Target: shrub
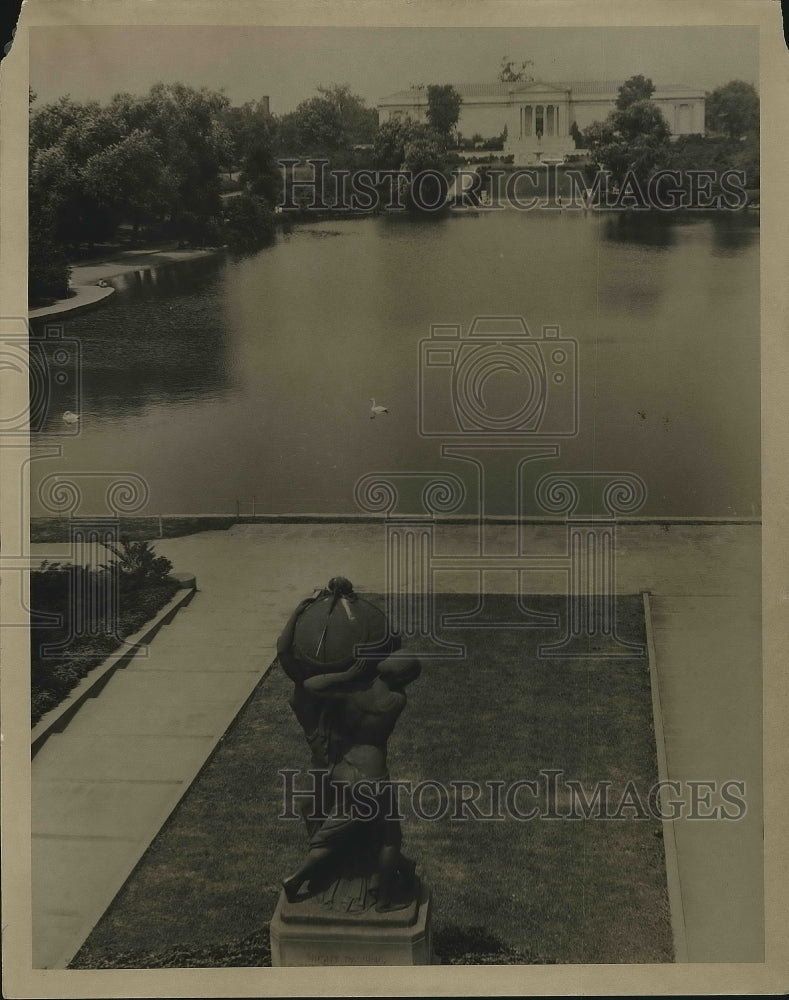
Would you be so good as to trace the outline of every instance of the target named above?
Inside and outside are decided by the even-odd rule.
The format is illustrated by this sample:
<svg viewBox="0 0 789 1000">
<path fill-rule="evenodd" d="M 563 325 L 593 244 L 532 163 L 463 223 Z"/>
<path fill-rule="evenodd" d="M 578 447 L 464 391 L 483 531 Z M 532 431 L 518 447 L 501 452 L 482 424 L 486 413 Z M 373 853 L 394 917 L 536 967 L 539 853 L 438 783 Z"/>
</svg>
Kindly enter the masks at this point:
<svg viewBox="0 0 789 1000">
<path fill-rule="evenodd" d="M 52 236 L 50 227 L 39 217 L 31 211 L 29 234 L 28 269 L 28 297 L 30 305 L 49 304 L 56 300 L 68 297 L 70 270 L 63 247 L 57 244 Z"/>
<path fill-rule="evenodd" d="M 243 250 L 256 248 L 268 241 L 272 236 L 275 226 L 273 214 L 263 200 L 252 195 L 243 194 L 228 200 L 225 204 L 224 221 L 226 241 L 235 249 Z"/>
<path fill-rule="evenodd" d="M 172 569 L 172 563 L 164 557 L 157 557 L 151 543 L 143 540 L 133 541 L 127 537 L 120 539 L 120 547 L 110 543 L 105 543 L 107 547 L 117 558 L 102 566 L 103 570 L 117 573 L 121 590 L 135 590 L 147 583 L 156 583 L 162 581 Z"/>
<path fill-rule="evenodd" d="M 167 575 L 172 568 L 169 559 L 157 557 L 148 542 L 130 542 L 127 538 L 120 547 L 110 546 L 118 558 L 109 565 L 98 569 L 44 562 L 39 569 L 31 573 L 30 602 L 32 616 L 31 631 L 31 714 L 33 723 L 57 705 L 90 670 L 104 661 L 123 639 L 137 631 L 171 599 L 179 585 Z M 89 610 L 94 622 L 105 627 L 98 635 L 87 631 L 75 635 L 72 627 L 74 612 L 73 595 L 90 594 L 93 605 Z M 116 621 L 110 621 L 110 609 L 105 602 L 106 596 L 112 593 L 107 574 L 117 574 L 118 609 Z M 59 617 L 59 624 L 46 619 L 43 615 Z"/>
</svg>

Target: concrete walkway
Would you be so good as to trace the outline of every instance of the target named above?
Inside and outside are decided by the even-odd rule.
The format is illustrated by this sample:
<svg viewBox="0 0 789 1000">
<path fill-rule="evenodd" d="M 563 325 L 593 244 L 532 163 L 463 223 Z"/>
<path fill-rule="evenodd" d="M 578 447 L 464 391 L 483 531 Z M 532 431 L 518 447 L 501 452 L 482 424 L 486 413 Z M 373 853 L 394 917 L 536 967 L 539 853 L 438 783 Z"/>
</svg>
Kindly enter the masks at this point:
<svg viewBox="0 0 789 1000">
<path fill-rule="evenodd" d="M 101 288 L 97 282 L 140 271 L 147 271 L 164 264 L 186 261 L 215 255 L 218 251 L 211 249 L 147 249 L 123 251 L 109 260 L 71 266 L 70 288 L 72 293 L 69 298 L 59 300 L 50 305 L 28 311 L 28 318 L 33 320 L 58 318 L 90 308 L 112 295 L 116 289 L 111 285 Z"/>
<path fill-rule="evenodd" d="M 101 287 L 95 284 L 91 285 L 86 284 L 72 287 L 73 295 L 67 299 L 60 300 L 49 306 L 40 307 L 29 311 L 28 318 L 32 320 L 43 319 L 52 319 L 68 313 L 75 313 L 99 303 L 114 293 L 115 289 L 111 287 Z"/>
<path fill-rule="evenodd" d="M 222 531 L 156 541 L 156 551 L 170 558 L 178 570 L 196 573 L 199 593 L 153 641 L 148 654 L 116 674 L 98 698 L 82 707 L 63 733 L 51 738 L 33 761 L 34 967 L 64 967 L 106 908 L 274 657 L 275 638 L 295 603 L 338 572 L 350 577 L 359 591 L 386 589 L 384 530 L 381 525 L 249 524 Z M 760 580 L 760 528 L 755 525 L 675 526 L 623 525 L 617 533 L 617 591 L 625 594 L 650 590 L 670 779 L 746 781 L 748 816 L 739 822 L 683 821 L 674 824 L 690 962 L 760 961 L 762 922 Z M 435 549 L 442 555 L 474 552 L 475 530 L 472 526 L 440 526 Z M 563 555 L 566 530 L 554 525 L 527 528 L 528 552 Z M 441 591 L 470 590 L 467 571 L 441 572 Z M 528 586 L 538 592 L 562 592 L 565 582 L 559 573 L 542 575 Z M 506 552 L 512 527 L 488 528 L 489 548 Z M 490 591 L 512 591 L 512 581 L 497 572 L 485 584 Z M 31 545 L 34 561 L 51 553 L 53 545 Z"/>
</svg>

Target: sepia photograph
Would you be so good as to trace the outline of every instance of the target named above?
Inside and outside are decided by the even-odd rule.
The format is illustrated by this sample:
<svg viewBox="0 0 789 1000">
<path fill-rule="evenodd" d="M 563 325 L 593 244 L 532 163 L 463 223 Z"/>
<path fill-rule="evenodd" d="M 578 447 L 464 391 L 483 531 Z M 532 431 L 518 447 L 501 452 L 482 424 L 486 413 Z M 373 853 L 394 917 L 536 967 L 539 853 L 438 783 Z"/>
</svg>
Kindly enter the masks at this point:
<svg viewBox="0 0 789 1000">
<path fill-rule="evenodd" d="M 21 791 L 4 804 L 5 841 L 23 861 L 5 868 L 6 996 L 430 995 L 556 992 L 726 992 L 747 966 L 759 993 L 787 980 L 771 953 L 768 770 L 779 694 L 767 666 L 777 647 L 763 629 L 787 594 L 785 558 L 766 484 L 776 485 L 767 412 L 783 362 L 769 339 L 785 336 L 785 245 L 767 250 L 761 220 L 764 141 L 786 96 L 786 55 L 775 3 L 614 4 L 604 17 L 589 4 L 402 4 L 347 3 L 328 9 L 265 3 L 56 4 L 30 3 L 3 69 L 6 147 L 2 173 L 6 258 L 17 268 L 2 310 L 2 486 L 5 769 Z M 765 167 L 766 236 L 777 237 L 778 178 Z"/>
</svg>

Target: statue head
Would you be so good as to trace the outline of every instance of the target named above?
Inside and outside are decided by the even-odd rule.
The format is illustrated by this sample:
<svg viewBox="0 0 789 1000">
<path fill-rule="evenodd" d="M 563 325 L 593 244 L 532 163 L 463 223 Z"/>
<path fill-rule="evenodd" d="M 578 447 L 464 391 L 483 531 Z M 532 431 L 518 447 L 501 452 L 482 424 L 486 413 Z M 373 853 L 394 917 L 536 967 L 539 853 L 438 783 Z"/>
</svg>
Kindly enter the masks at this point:
<svg viewBox="0 0 789 1000">
<path fill-rule="evenodd" d="M 327 586 L 327 590 L 340 597 L 354 595 L 353 585 L 350 580 L 342 576 L 335 576 L 330 579 Z"/>
</svg>

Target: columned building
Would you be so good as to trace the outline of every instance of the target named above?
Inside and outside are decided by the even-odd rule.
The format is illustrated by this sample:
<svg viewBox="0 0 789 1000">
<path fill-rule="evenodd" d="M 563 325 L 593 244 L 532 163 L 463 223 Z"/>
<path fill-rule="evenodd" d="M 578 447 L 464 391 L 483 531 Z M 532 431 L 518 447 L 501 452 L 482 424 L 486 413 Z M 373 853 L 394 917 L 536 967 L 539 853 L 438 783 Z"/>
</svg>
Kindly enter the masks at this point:
<svg viewBox="0 0 789 1000">
<path fill-rule="evenodd" d="M 513 155 L 515 164 L 533 164 L 545 159 L 562 159 L 575 151 L 575 143 L 571 134 L 573 123 L 581 130 L 596 121 L 602 122 L 614 108 L 619 89 L 624 81 L 583 81 L 556 83 L 534 81 L 519 83 L 453 84 L 463 101 L 457 129 L 466 139 L 478 133 L 487 139 L 506 133 L 503 153 Z M 658 84 L 650 100 L 661 109 L 673 136 L 704 133 L 705 92 L 683 84 Z M 377 106 L 381 122 L 393 118 L 407 118 L 419 122 L 426 122 L 427 88 L 420 85 L 382 98 Z"/>
</svg>

